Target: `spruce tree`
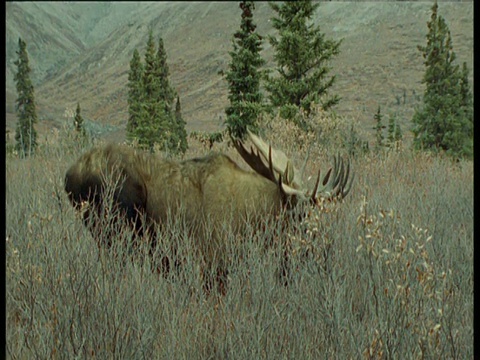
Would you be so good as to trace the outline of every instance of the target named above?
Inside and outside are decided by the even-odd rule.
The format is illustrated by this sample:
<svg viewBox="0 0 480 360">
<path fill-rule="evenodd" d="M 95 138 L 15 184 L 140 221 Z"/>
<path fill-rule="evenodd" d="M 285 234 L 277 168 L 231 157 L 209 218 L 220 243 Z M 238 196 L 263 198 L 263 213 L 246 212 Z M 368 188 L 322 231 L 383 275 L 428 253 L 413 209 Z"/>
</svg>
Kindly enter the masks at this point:
<svg viewBox="0 0 480 360">
<path fill-rule="evenodd" d="M 155 45 L 152 30 L 149 33 L 145 55 L 145 62 L 143 76 L 143 86 L 146 99 L 154 99 L 156 100 L 160 98 L 160 79 L 158 67 L 158 63 L 155 49 Z"/>
<path fill-rule="evenodd" d="M 376 121 L 376 124 L 374 128 L 376 131 L 376 143 L 375 148 L 377 151 L 383 147 L 384 143 L 384 139 L 383 130 L 385 127 L 382 123 L 383 116 L 381 113 L 381 109 L 379 105 L 377 112 L 374 116 L 374 120 Z"/>
<path fill-rule="evenodd" d="M 152 31 L 150 31 L 147 42 L 144 65 L 142 65 L 139 53 L 135 50 L 130 64 L 129 81 L 128 85 L 129 89 L 128 101 L 129 107 L 129 119 L 127 125 L 127 141 L 137 140 L 139 147 L 153 151 L 156 144 L 163 150 L 175 152 L 183 152 L 187 149 L 185 123 L 182 118 L 172 111 L 176 93 L 169 83 L 169 72 L 166 54 L 161 36 L 156 51 Z M 180 106 L 178 98 L 177 106 Z"/>
<path fill-rule="evenodd" d="M 180 99 L 178 95 L 177 97 L 175 109 L 175 122 L 176 132 L 175 130 L 177 140 L 175 146 L 180 153 L 185 153 L 188 147 L 187 138 L 187 133 L 185 127 L 186 124 L 182 117 Z"/>
<path fill-rule="evenodd" d="M 279 38 L 269 35 L 269 40 L 274 50 L 274 59 L 277 65 L 278 76 L 269 78 L 266 87 L 269 92 L 270 101 L 273 106 L 279 108 L 282 117 L 296 121 L 302 128 L 307 128 L 303 118 L 298 116 L 299 109 L 307 115 L 311 113 L 311 103 L 320 103 L 324 110 L 327 110 L 339 102 L 340 98 L 336 95 L 328 96 L 328 92 L 335 80 L 335 76 L 328 78 L 327 75 L 330 70 L 328 63 L 333 57 L 338 54 L 341 41 L 328 40 L 320 30 L 311 23 L 314 13 L 320 4 L 309 1 L 296 1 L 280 4 L 272 2 L 269 4 L 278 16 L 272 18 L 272 25 L 278 32 Z"/>
<path fill-rule="evenodd" d="M 153 151 L 155 144 L 159 144 L 161 149 L 167 149 L 170 135 L 170 128 L 171 120 L 166 110 L 166 106 L 161 97 L 161 83 L 159 65 L 156 54 L 152 30 L 150 31 L 147 43 L 147 47 L 145 55 L 145 62 L 143 76 L 143 85 L 144 95 L 140 112 L 140 118 L 135 132 L 139 145 L 143 148 Z"/>
<path fill-rule="evenodd" d="M 142 114 L 143 90 L 143 67 L 139 53 L 136 48 L 133 53 L 132 59 L 130 62 L 130 69 L 128 77 L 128 111 L 129 115 L 126 130 L 126 136 L 128 141 L 131 142 L 136 138 L 135 133 L 136 128 L 139 122 L 139 119 Z"/>
<path fill-rule="evenodd" d="M 427 42 L 426 46 L 418 46 L 425 60 L 426 70 L 422 81 L 426 86 L 423 99 L 423 107 L 416 109 L 412 119 L 414 139 L 413 144 L 416 149 L 428 149 L 436 152 L 443 150 L 455 157 L 473 157 L 473 110 L 469 99 L 468 70 L 465 64 L 462 70 L 455 63 L 456 56 L 453 50 L 450 32 L 444 18 L 438 14 L 438 5 L 436 1 L 432 7 L 431 20 L 427 23 L 428 27 Z"/>
<path fill-rule="evenodd" d="M 165 105 L 165 116 L 169 132 L 169 138 L 165 139 L 168 145 L 168 149 L 174 153 L 180 152 L 184 154 L 188 147 L 185 125 L 186 124 L 181 115 L 181 109 L 180 100 L 175 91 L 171 86 L 169 80 L 169 69 L 167 61 L 167 55 L 164 46 L 163 40 L 160 36 L 158 44 L 157 56 L 156 58 L 160 84 L 159 100 Z M 175 111 L 173 108 L 173 103 L 176 97 Z"/>
<path fill-rule="evenodd" d="M 81 110 L 80 105 L 78 102 L 74 119 L 74 125 L 75 129 L 80 135 L 85 136 L 86 134 L 84 127 L 83 117 L 81 115 Z"/>
<path fill-rule="evenodd" d="M 14 62 L 18 69 L 14 77 L 17 92 L 16 107 L 17 116 L 18 120 L 17 124 L 15 137 L 16 143 L 15 148 L 21 157 L 25 157 L 34 153 L 37 143 L 37 133 L 34 126 L 37 122 L 37 117 L 35 104 L 34 89 L 33 85 L 30 79 L 30 69 L 28 56 L 26 48 L 26 43 L 19 37 L 19 50 L 17 51 L 18 59 Z"/>
<path fill-rule="evenodd" d="M 229 52 L 231 59 L 226 77 L 229 88 L 229 97 L 230 104 L 226 109 L 227 120 L 226 118 L 227 131 L 230 135 L 236 138 L 244 138 L 247 127 L 253 130 L 257 128 L 257 120 L 260 114 L 263 110 L 263 96 L 260 90 L 260 83 L 265 74 L 259 69 L 265 64 L 265 60 L 260 56 L 262 38 L 256 31 L 256 26 L 253 21 L 253 11 L 255 6 L 253 1 L 242 1 L 239 6 L 242 11 L 242 16 L 240 29 L 235 32 L 232 40 L 233 50 Z"/>
<path fill-rule="evenodd" d="M 159 99 L 164 101 L 166 108 L 167 113 L 172 111 L 173 103 L 177 94 L 174 89 L 170 86 L 169 79 L 169 68 L 167 62 L 167 55 L 164 47 L 164 43 L 162 38 L 160 36 L 158 47 L 156 59 L 156 65 L 159 78 L 160 85 L 159 94 Z"/>
<path fill-rule="evenodd" d="M 148 150 L 152 152 L 154 151 L 155 144 L 159 144 L 161 150 L 168 148 L 167 140 L 170 134 L 166 125 L 168 121 L 165 111 L 164 104 L 152 101 L 148 101 L 147 103 L 143 103 L 141 107 L 137 125 L 135 131 L 135 138 L 137 141 L 140 148 Z"/>
</svg>

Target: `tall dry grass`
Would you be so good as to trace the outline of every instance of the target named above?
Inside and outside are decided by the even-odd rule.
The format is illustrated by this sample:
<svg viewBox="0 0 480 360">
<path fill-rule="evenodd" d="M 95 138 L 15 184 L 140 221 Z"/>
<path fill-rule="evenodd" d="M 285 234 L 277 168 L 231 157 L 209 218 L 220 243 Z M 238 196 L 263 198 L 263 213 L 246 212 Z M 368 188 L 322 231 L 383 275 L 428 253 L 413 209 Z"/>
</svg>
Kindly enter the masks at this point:
<svg viewBox="0 0 480 360">
<path fill-rule="evenodd" d="M 7 355 L 13 359 L 36 358 L 240 358 L 313 358 L 449 358 L 462 359 L 473 358 L 473 167 L 471 162 L 453 163 L 447 159 L 407 151 L 357 157 L 352 163 L 357 177 L 352 192 L 341 204 L 327 203 L 311 211 L 305 221 L 285 230 L 273 225 L 242 238 L 231 236 L 227 239 L 232 257 L 227 295 L 206 295 L 202 288 L 199 264 L 191 247 L 191 241 L 178 224 L 167 224 L 162 243 L 177 241 L 184 258 L 184 266 L 167 278 L 151 273 L 147 261 L 121 261 L 109 252 L 100 250 L 68 202 L 62 186 L 65 171 L 84 149 L 71 142 L 42 148 L 33 158 L 21 160 L 9 156 L 6 166 L 6 254 Z M 327 166 L 329 158 L 318 139 L 311 140 L 313 146 L 302 146 L 285 125 L 271 130 L 267 139 L 300 163 L 306 152 L 311 152 L 304 178 L 314 177 L 318 168 Z M 285 288 L 278 280 L 280 258 L 278 248 L 264 249 L 264 239 L 279 236 L 291 242 L 290 282 Z M 125 231 L 114 240 L 118 245 L 131 236 Z M 231 150 L 221 145 L 235 160 L 240 158 Z"/>
</svg>

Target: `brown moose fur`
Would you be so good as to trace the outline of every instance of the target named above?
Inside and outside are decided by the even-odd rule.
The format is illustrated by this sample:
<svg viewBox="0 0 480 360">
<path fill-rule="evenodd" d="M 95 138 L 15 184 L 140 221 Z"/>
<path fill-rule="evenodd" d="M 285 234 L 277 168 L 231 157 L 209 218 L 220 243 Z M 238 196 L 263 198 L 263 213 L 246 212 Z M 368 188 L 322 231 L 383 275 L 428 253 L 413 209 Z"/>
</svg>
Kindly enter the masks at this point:
<svg viewBox="0 0 480 360">
<path fill-rule="evenodd" d="M 123 218 L 142 235 L 142 219 L 146 218 L 149 223 L 162 225 L 168 221 L 169 216 L 181 216 L 192 233 L 207 266 L 211 266 L 214 258 L 221 260 L 225 253 L 223 226 L 226 222 L 234 233 L 241 233 L 248 224 L 254 225 L 280 213 L 286 202 L 285 196 L 277 184 L 256 173 L 243 170 L 226 155 L 214 154 L 201 158 L 192 159 L 179 162 L 163 159 L 151 154 L 136 150 L 127 146 L 110 144 L 105 146 L 95 147 L 80 157 L 74 165 L 66 172 L 65 189 L 73 205 L 78 208 L 83 201 L 88 201 L 92 207 L 98 211 L 101 206 L 105 174 L 120 174 L 123 182 L 118 183 L 113 200 L 124 214 Z M 85 223 L 90 225 L 93 233 L 91 212 L 85 212 Z"/>
</svg>

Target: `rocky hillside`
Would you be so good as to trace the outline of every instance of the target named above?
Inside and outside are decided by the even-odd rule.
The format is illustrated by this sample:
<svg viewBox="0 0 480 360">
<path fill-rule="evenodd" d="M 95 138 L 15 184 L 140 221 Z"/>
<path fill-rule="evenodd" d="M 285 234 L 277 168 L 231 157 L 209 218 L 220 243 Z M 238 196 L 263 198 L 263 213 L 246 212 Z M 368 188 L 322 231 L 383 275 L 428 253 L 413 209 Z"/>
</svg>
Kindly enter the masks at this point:
<svg viewBox="0 0 480 360">
<path fill-rule="evenodd" d="M 172 84 L 179 93 L 188 130 L 215 130 L 222 126 L 227 99 L 227 85 L 220 73 L 227 70 L 232 36 L 239 26 L 241 11 L 235 2 L 186 2 L 128 3 L 13 2 L 6 4 L 6 128 L 12 132 L 15 126 L 14 103 L 16 95 L 13 77 L 19 36 L 26 41 L 31 65 L 40 122 L 37 129 L 46 136 L 53 128 L 66 125 L 65 110 L 74 108 L 80 102 L 83 116 L 99 125 L 106 125 L 113 131 L 110 136 L 122 140 L 127 117 L 126 88 L 130 60 L 136 47 L 143 55 L 149 29 L 153 29 L 155 37 L 163 36 L 168 58 Z M 334 90 L 343 98 L 335 110 L 338 114 L 359 122 L 372 133 L 373 115 L 380 104 L 383 114 L 396 112 L 404 128 L 408 128 L 414 107 L 423 91 L 421 80 L 424 69 L 422 58 L 416 46 L 424 44 L 431 6 L 430 2 L 323 2 L 316 14 L 315 22 L 331 39 L 343 39 L 340 55 L 332 62 L 332 74 L 338 75 Z M 446 19 L 452 33 L 454 49 L 460 62 L 466 61 L 473 70 L 473 2 L 440 2 L 439 13 Z M 267 3 L 257 3 L 254 17 L 260 35 L 273 34 L 269 19 L 274 15 Z M 265 41 L 263 54 L 271 66 L 272 53 L 270 45 Z"/>
</svg>

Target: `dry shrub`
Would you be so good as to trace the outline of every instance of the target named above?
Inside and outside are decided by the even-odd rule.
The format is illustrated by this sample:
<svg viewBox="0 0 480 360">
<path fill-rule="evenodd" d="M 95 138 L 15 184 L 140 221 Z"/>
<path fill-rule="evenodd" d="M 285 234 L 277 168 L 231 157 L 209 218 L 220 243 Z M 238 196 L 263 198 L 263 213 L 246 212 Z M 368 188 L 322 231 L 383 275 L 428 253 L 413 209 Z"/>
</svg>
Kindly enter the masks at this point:
<svg viewBox="0 0 480 360">
<path fill-rule="evenodd" d="M 353 124 L 355 130 L 360 137 L 364 136 L 363 132 L 359 127 L 357 122 L 334 114 L 326 112 L 320 107 L 316 106 L 309 115 L 301 114 L 303 118 L 304 122 L 308 126 L 308 130 L 304 130 L 292 121 L 283 118 L 278 115 L 271 117 L 267 116 L 261 121 L 264 125 L 265 138 L 272 144 L 277 147 L 286 151 L 298 152 L 305 153 L 312 144 L 320 151 L 325 152 L 334 152 L 344 148 Z"/>
<path fill-rule="evenodd" d="M 284 232 L 279 224 L 269 226 L 247 238 L 230 238 L 234 256 L 227 295 L 207 297 L 202 293 L 195 258 L 188 246 L 180 227 L 172 223 L 162 240 L 166 245 L 179 239 L 185 243 L 179 252 L 187 259 L 181 273 L 175 278 L 164 279 L 151 273 L 141 262 L 122 262 L 115 257 L 99 251 L 95 242 L 71 207 L 63 190 L 65 171 L 83 150 L 79 145 L 65 140 L 64 144 L 42 148 L 34 157 L 22 160 L 8 156 L 6 167 L 6 348 L 10 358 L 239 358 L 473 358 L 473 165 L 471 161 L 455 163 L 448 159 L 406 150 L 352 159 L 356 180 L 351 194 L 341 203 L 322 202 Z M 291 157 L 298 168 L 308 148 L 299 141 L 314 143 L 304 178 L 315 175 L 319 167 L 328 168 L 328 154 L 342 148 L 324 148 L 320 140 L 304 135 L 292 125 L 280 119 L 271 119 L 266 135 L 268 141 Z M 286 287 L 276 279 L 279 255 L 262 249 L 260 245 L 267 238 L 284 238 L 291 244 L 291 279 Z M 242 165 L 240 158 L 229 148 L 228 153 Z M 204 155 L 189 149 L 187 157 Z M 130 234 L 119 234 L 120 241 Z M 333 135 L 329 140 L 341 139 Z"/>
</svg>

